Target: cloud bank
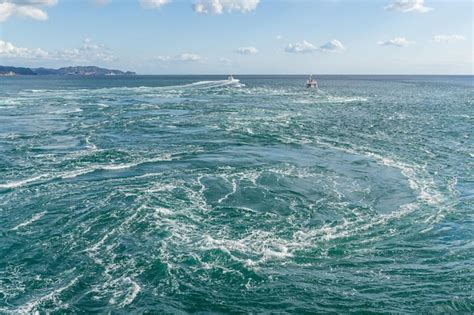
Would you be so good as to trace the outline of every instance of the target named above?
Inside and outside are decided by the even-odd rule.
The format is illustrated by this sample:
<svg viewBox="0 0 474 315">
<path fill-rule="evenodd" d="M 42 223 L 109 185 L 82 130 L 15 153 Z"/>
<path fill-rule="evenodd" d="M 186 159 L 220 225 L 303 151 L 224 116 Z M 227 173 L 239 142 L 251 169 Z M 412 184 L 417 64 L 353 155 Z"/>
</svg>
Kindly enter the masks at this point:
<svg viewBox="0 0 474 315">
<path fill-rule="evenodd" d="M 194 11 L 200 14 L 219 15 L 225 12 L 231 13 L 232 12 L 240 12 L 245 13 L 250 12 L 256 10 L 260 0 L 196 0 L 193 5 Z"/>
<path fill-rule="evenodd" d="M 430 11 L 434 9 L 425 6 L 424 4 L 424 0 L 395 0 L 393 3 L 385 7 L 386 10 L 389 10 L 403 12 L 408 12 L 425 13 Z"/>
</svg>

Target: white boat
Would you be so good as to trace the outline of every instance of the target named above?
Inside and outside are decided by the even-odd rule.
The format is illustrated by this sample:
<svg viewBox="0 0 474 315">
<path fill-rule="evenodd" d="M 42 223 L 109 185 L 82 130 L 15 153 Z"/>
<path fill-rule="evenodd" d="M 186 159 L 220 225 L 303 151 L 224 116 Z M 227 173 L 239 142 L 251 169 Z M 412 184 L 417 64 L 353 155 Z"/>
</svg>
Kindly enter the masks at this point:
<svg viewBox="0 0 474 315">
<path fill-rule="evenodd" d="M 228 81 L 234 81 L 235 80 L 233 76 L 231 75 L 228 76 Z"/>
<path fill-rule="evenodd" d="M 318 84 L 316 80 L 312 78 L 312 75 L 310 75 L 310 76 L 306 83 L 306 87 L 309 88 L 318 88 Z"/>
</svg>

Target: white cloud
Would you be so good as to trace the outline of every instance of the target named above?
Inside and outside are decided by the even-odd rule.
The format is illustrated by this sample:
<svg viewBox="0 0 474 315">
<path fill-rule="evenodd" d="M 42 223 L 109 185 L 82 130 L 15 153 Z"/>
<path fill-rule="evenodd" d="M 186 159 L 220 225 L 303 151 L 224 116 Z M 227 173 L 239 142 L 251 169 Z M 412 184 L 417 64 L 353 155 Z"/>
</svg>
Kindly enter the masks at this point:
<svg viewBox="0 0 474 315">
<path fill-rule="evenodd" d="M 289 44 L 285 49 L 286 52 L 291 53 L 310 53 L 318 50 L 318 47 L 317 47 L 311 43 L 306 41 L 307 40 L 303 40 L 302 44 L 298 42 L 294 44 Z"/>
<path fill-rule="evenodd" d="M 54 53 L 50 53 L 51 59 L 64 60 L 78 62 L 84 62 L 105 61 L 107 62 L 116 60 L 116 58 L 111 51 L 107 49 L 104 45 L 96 43 L 90 39 L 86 38 L 79 47 L 70 49 L 65 49 L 58 51 Z"/>
<path fill-rule="evenodd" d="M 33 49 L 18 47 L 14 46 L 12 43 L 0 40 L 0 57 L 5 58 L 15 58 L 32 59 L 45 58 L 49 57 L 49 53 L 39 48 Z"/>
<path fill-rule="evenodd" d="M 140 4 L 141 4 L 143 8 L 150 9 L 159 9 L 163 6 L 170 3 L 172 1 L 170 0 L 140 0 Z"/>
<path fill-rule="evenodd" d="M 401 47 L 405 47 L 412 44 L 414 44 L 416 43 L 412 41 L 408 41 L 406 38 L 402 37 L 398 37 L 385 41 L 380 41 L 379 40 L 378 45 L 383 46 L 390 46 Z"/>
<path fill-rule="evenodd" d="M 221 14 L 225 12 L 241 12 L 245 13 L 249 12 L 254 11 L 259 4 L 260 0 L 195 0 L 193 7 L 194 11 L 201 14 L 206 14 L 217 15 Z"/>
<path fill-rule="evenodd" d="M 345 49 L 344 45 L 338 40 L 334 39 L 321 46 L 318 48 L 324 51 L 340 52 L 344 50 L 346 50 Z"/>
<path fill-rule="evenodd" d="M 5 21 L 15 12 L 16 6 L 15 4 L 7 2 L 3 2 L 1 3 L 0 4 L 0 22 L 4 22 Z"/>
<path fill-rule="evenodd" d="M 175 58 L 175 60 L 180 61 L 201 62 L 203 61 L 203 58 L 200 56 L 196 54 L 192 53 L 183 53 L 181 54 Z"/>
<path fill-rule="evenodd" d="M 436 43 L 450 43 L 462 41 L 466 40 L 465 36 L 453 34 L 451 35 L 437 35 L 433 36 L 432 41 Z"/>
<path fill-rule="evenodd" d="M 408 12 L 425 13 L 430 11 L 434 9 L 424 6 L 424 0 L 395 0 L 393 3 L 385 7 L 386 10 L 398 11 L 403 12 Z"/>
<path fill-rule="evenodd" d="M 318 47 L 315 45 L 305 40 L 300 43 L 298 42 L 294 44 L 289 44 L 285 49 L 286 52 L 291 53 L 310 53 L 318 51 L 335 52 L 340 52 L 346 49 L 344 46 L 339 40 L 334 39 L 329 42 L 325 43 L 325 44 Z"/>
<path fill-rule="evenodd" d="M 182 62 L 197 62 L 201 63 L 205 61 L 205 58 L 204 58 L 198 54 L 185 52 L 173 57 L 171 56 L 163 56 L 161 55 L 153 57 L 154 60 L 162 62 L 168 62 L 172 61 L 177 62 L 175 61 Z"/>
<path fill-rule="evenodd" d="M 284 37 L 281 35 L 276 35 L 275 38 L 276 40 L 280 40 Z"/>
<path fill-rule="evenodd" d="M 161 56 L 155 56 L 154 59 L 158 61 L 168 61 L 172 59 L 170 56 L 163 56 L 159 55 Z"/>
<path fill-rule="evenodd" d="M 42 10 L 38 8 L 30 6 L 18 6 L 15 13 L 19 16 L 32 18 L 33 19 L 41 21 L 44 21 L 48 19 L 48 16 L 45 11 Z"/>
<path fill-rule="evenodd" d="M 220 59 L 219 57 L 219 62 L 224 64 L 228 65 L 233 63 L 231 59 L 223 57 L 221 57 Z"/>
<path fill-rule="evenodd" d="M 20 5 L 45 5 L 49 6 L 56 5 L 58 2 L 58 0 L 5 0 L 5 2 L 9 2 L 16 3 Z"/>
<path fill-rule="evenodd" d="M 245 55 L 250 55 L 257 54 L 258 52 L 258 51 L 255 47 L 251 46 L 247 47 L 241 47 L 236 50 L 237 53 Z"/>
<path fill-rule="evenodd" d="M 57 0 L 0 0 L 0 22 L 4 22 L 10 17 L 15 15 L 17 16 L 31 18 L 36 20 L 43 21 L 48 19 L 48 14 L 41 8 L 44 6 L 52 6 L 57 4 Z"/>
</svg>

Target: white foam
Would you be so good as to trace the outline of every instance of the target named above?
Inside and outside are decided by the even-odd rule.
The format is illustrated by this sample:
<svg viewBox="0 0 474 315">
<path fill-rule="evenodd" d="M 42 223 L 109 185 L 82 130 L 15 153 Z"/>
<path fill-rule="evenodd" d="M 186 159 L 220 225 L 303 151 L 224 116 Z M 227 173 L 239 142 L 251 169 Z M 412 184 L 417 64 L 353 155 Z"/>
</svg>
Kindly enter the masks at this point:
<svg viewBox="0 0 474 315">
<path fill-rule="evenodd" d="M 153 158 L 130 163 L 118 164 L 112 164 L 100 166 L 98 166 L 99 169 L 108 170 L 118 170 L 130 168 L 138 166 L 142 164 L 149 163 L 151 163 L 163 161 L 169 161 L 173 160 L 171 154 L 163 154 L 163 155 Z"/>
<path fill-rule="evenodd" d="M 85 140 L 87 144 L 88 147 L 93 151 L 97 150 L 97 146 L 93 143 L 92 143 L 90 139 L 91 137 L 90 135 L 86 137 Z"/>
<path fill-rule="evenodd" d="M 45 178 L 49 176 L 49 174 L 42 174 L 44 175 L 39 175 L 34 177 L 16 181 L 13 181 L 8 183 L 0 184 L 0 188 L 5 188 L 7 189 L 20 187 L 26 184 L 27 184 L 40 180 L 40 179 Z"/>
<path fill-rule="evenodd" d="M 413 165 L 388 157 L 382 156 L 380 155 L 361 148 L 357 149 L 338 147 L 323 140 L 324 141 L 317 141 L 317 143 L 331 148 L 337 150 L 346 152 L 355 155 L 362 155 L 370 158 L 379 164 L 391 167 L 398 169 L 405 178 L 407 178 L 410 188 L 417 192 L 417 199 L 421 202 L 431 205 L 438 205 L 442 203 L 445 197 L 437 190 L 433 179 L 426 174 L 425 166 Z"/>
<path fill-rule="evenodd" d="M 31 219 L 28 220 L 24 222 L 19 224 L 10 230 L 18 230 L 18 229 L 31 224 L 40 219 L 47 213 L 47 211 L 43 211 L 43 212 L 38 213 L 32 216 Z"/>
<path fill-rule="evenodd" d="M 43 296 L 38 298 L 35 298 L 28 302 L 23 305 L 17 309 L 14 310 L 14 313 L 21 314 L 31 314 L 34 309 L 40 304 L 47 301 L 56 299 L 59 294 L 72 286 L 79 280 L 80 276 L 78 276 L 75 278 L 70 282 L 64 286 L 57 289 L 55 289 L 46 295 Z M 38 313 L 40 312 L 36 312 L 34 313 Z"/>
<path fill-rule="evenodd" d="M 97 243 L 90 247 L 84 250 L 92 255 L 96 254 L 97 250 L 102 246 L 105 244 L 106 240 L 114 234 L 119 230 L 121 230 L 125 227 L 138 216 L 139 212 L 145 207 L 142 205 L 131 215 L 126 218 L 117 228 L 113 228 L 106 232 L 104 235 Z M 98 261 L 100 262 L 100 258 Z"/>
<path fill-rule="evenodd" d="M 152 163 L 162 161 L 168 161 L 172 160 L 171 154 L 165 154 L 155 158 L 147 159 L 135 162 L 127 163 L 117 164 L 97 165 L 97 164 L 87 168 L 71 171 L 65 172 L 60 175 L 61 178 L 71 178 L 75 177 L 99 170 L 106 170 L 111 171 L 127 169 L 131 168 L 147 163 Z"/>
<path fill-rule="evenodd" d="M 115 233 L 115 229 L 112 229 L 106 233 L 98 242 L 91 247 L 87 248 L 86 251 L 91 252 L 96 252 L 99 247 L 101 247 L 110 236 Z"/>
<path fill-rule="evenodd" d="M 135 162 L 119 164 L 112 164 L 104 165 L 96 164 L 91 166 L 87 168 L 79 169 L 52 174 L 44 174 L 25 179 L 10 182 L 6 183 L 0 184 L 0 189 L 11 189 L 16 188 L 32 183 L 37 182 L 42 179 L 50 180 L 58 178 L 67 179 L 72 178 L 89 173 L 99 170 L 106 170 L 110 171 L 121 170 L 130 168 L 138 166 L 142 164 L 148 163 L 152 163 L 162 161 L 168 161 L 173 160 L 171 154 L 164 154 L 154 158 L 142 160 Z"/>
<path fill-rule="evenodd" d="M 332 96 L 328 96 L 328 98 L 327 98 L 329 102 L 342 103 L 361 102 L 365 102 L 369 99 L 365 97 L 348 97 Z"/>
<path fill-rule="evenodd" d="M 81 169 L 68 172 L 65 172 L 61 174 L 60 178 L 66 179 L 70 178 L 74 178 L 78 176 L 86 174 L 94 171 L 96 169 L 90 168 L 86 169 Z"/>
<path fill-rule="evenodd" d="M 293 257 L 293 254 L 289 252 L 287 247 L 282 245 L 281 245 L 277 247 L 279 250 L 277 251 L 273 249 L 268 248 L 264 250 L 263 255 L 263 260 L 265 261 L 271 259 L 285 259 L 291 257 Z"/>
<path fill-rule="evenodd" d="M 377 161 L 384 165 L 396 168 L 400 170 L 403 175 L 407 178 L 410 187 L 414 190 L 418 192 L 418 199 L 421 201 L 431 205 L 436 205 L 441 203 L 443 199 L 442 194 L 434 188 L 435 186 L 434 182 L 432 178 L 419 178 L 417 173 L 424 172 L 424 167 L 420 167 L 411 165 L 385 157 L 379 155 L 371 152 L 367 152 L 366 155 L 373 158 Z"/>
<path fill-rule="evenodd" d="M 189 84 L 181 85 L 180 86 L 166 87 L 167 88 L 211 88 L 229 86 L 240 87 L 244 87 L 245 85 L 241 83 L 239 79 L 235 79 L 231 80 L 222 80 L 204 81 L 200 81 Z"/>
<path fill-rule="evenodd" d="M 141 163 L 126 163 L 122 164 L 112 164 L 108 165 L 98 166 L 97 169 L 108 170 L 118 170 L 127 169 L 138 165 Z"/>
<path fill-rule="evenodd" d="M 286 262 L 293 257 L 292 249 L 307 247 L 307 243 L 304 243 L 291 241 L 277 237 L 272 233 L 267 231 L 255 230 L 241 239 L 227 239 L 225 238 L 217 239 L 209 235 L 204 236 L 200 244 L 202 250 L 218 249 L 224 252 L 232 259 L 240 262 L 251 268 L 255 268 L 270 261 L 282 261 Z M 231 252 L 236 252 L 240 253 L 239 258 Z M 249 258 L 240 258 L 241 255 L 247 256 Z"/>
<path fill-rule="evenodd" d="M 318 239 L 326 242 L 342 238 L 349 237 L 355 234 L 359 234 L 376 226 L 386 224 L 389 220 L 398 219 L 412 212 L 419 207 L 414 203 L 410 203 L 401 206 L 399 210 L 391 213 L 377 216 L 358 215 L 356 218 L 351 220 L 343 219 L 341 223 L 337 225 L 327 224 L 316 230 L 306 231 L 300 231 L 294 235 L 296 240 L 308 242 L 314 239 Z M 373 238 L 364 240 L 367 242 L 373 241 Z"/>
<path fill-rule="evenodd" d="M 80 108 L 76 108 L 74 109 L 70 109 L 72 110 L 66 109 L 60 110 L 49 112 L 49 114 L 65 114 L 74 113 L 78 113 L 84 111 Z"/>
<path fill-rule="evenodd" d="M 134 300 L 138 294 L 140 292 L 141 288 L 136 282 L 131 279 L 132 278 L 127 277 L 126 279 L 125 277 L 125 281 L 131 284 L 131 287 L 123 302 L 121 303 L 120 304 L 121 307 L 131 304 Z"/>
<path fill-rule="evenodd" d="M 237 184 L 235 179 L 232 179 L 232 191 L 227 194 L 223 197 L 218 200 L 218 203 L 221 203 L 237 191 Z"/>
<path fill-rule="evenodd" d="M 173 213 L 170 209 L 161 207 L 158 207 L 155 209 L 156 213 L 167 216 L 173 215 Z"/>
</svg>

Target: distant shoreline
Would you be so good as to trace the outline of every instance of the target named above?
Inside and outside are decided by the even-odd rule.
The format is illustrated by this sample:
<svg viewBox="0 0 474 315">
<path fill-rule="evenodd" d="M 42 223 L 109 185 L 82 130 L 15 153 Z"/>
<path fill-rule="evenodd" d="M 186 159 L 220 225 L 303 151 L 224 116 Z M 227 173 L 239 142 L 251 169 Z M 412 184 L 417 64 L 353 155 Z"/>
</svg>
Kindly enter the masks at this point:
<svg viewBox="0 0 474 315">
<path fill-rule="evenodd" d="M 121 75 L 123 76 L 136 75 L 136 72 L 128 71 L 114 70 L 92 66 L 76 66 L 64 67 L 56 69 L 46 68 L 30 68 L 26 67 L 4 66 L 0 66 L 0 76 L 8 77 L 19 76 L 43 76 L 47 75 L 64 76 L 110 76 Z"/>
</svg>

